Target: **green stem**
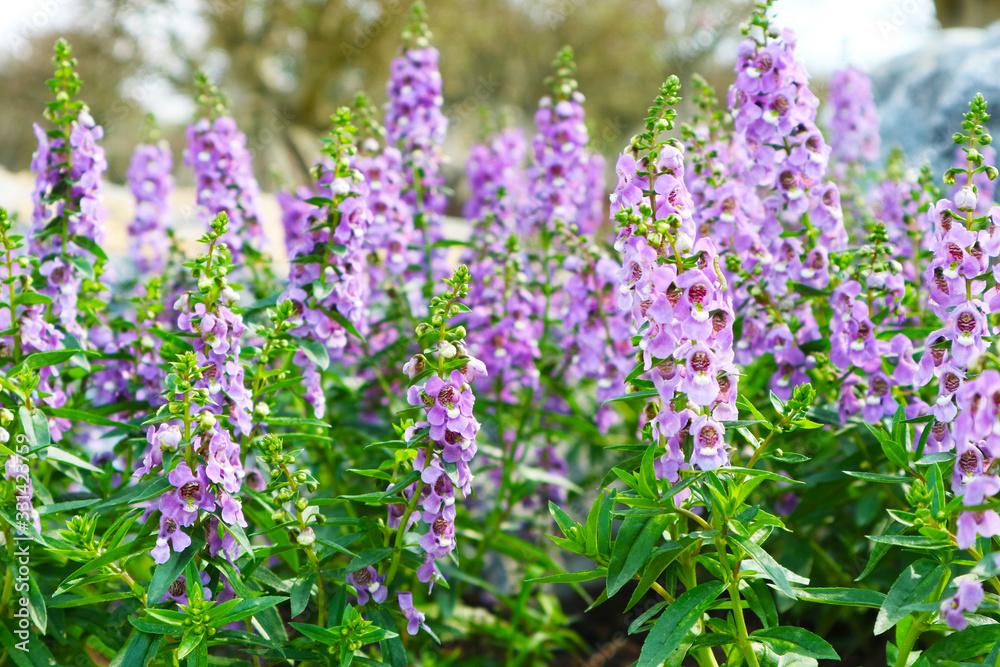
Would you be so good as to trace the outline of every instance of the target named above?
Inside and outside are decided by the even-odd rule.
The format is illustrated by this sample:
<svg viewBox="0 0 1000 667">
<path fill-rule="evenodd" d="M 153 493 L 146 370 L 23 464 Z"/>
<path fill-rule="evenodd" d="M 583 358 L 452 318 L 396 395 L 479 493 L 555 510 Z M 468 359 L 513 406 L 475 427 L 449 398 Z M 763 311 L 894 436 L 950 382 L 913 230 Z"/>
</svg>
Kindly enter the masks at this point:
<svg viewBox="0 0 1000 667">
<path fill-rule="evenodd" d="M 909 656 L 923 631 L 925 622 L 935 612 L 921 612 L 915 616 L 912 625 L 904 637 L 898 648 L 897 658 L 893 667 L 906 667 L 909 660 Z M 948 569 L 946 569 L 930 599 L 936 600 L 940 598 L 947 585 L 950 578 Z"/>
<path fill-rule="evenodd" d="M 726 542 L 721 535 L 714 539 L 720 561 L 727 573 L 729 581 L 728 588 L 733 607 L 733 613 L 737 626 L 737 642 L 748 664 L 752 667 L 760 667 L 750 642 L 742 607 L 741 598 L 739 591 L 739 570 L 741 559 L 736 560 L 735 566 L 731 569 L 729 563 Z"/>
</svg>

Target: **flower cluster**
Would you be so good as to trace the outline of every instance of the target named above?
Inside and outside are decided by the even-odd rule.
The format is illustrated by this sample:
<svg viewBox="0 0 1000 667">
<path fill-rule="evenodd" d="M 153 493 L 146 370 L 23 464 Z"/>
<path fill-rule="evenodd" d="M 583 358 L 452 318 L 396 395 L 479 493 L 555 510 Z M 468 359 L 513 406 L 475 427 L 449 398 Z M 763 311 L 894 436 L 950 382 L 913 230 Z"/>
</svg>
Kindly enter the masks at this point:
<svg viewBox="0 0 1000 667">
<path fill-rule="evenodd" d="M 593 181 L 603 170 L 603 160 L 598 164 L 586 149 L 590 137 L 585 124 L 584 97 L 577 89 L 577 82 L 572 77 L 575 67 L 572 49 L 563 47 L 553 65 L 557 71 L 550 81 L 554 95 L 542 98 L 535 116 L 537 131 L 532 140 L 533 158 L 527 173 L 529 184 L 523 231 L 542 229 L 554 232 L 557 224 L 575 224 L 581 232 L 592 233 L 600 223 L 601 218 L 593 218 L 593 193 L 603 191 L 603 177 L 598 184 Z"/>
<path fill-rule="evenodd" d="M 846 241 L 838 191 L 834 183 L 823 183 L 831 150 L 816 124 L 818 100 L 808 87 L 808 75 L 803 64 L 795 56 L 796 36 L 789 30 L 784 30 L 779 36 L 768 26 L 741 42 L 737 52 L 736 80 L 729 92 L 729 105 L 733 115 L 736 139 L 746 145 L 746 159 L 741 166 L 744 178 L 750 185 L 765 188 L 774 193 L 764 200 L 769 214 L 791 229 L 801 229 L 803 216 L 808 215 L 809 224 L 818 230 L 820 243 L 830 249 L 841 248 Z M 772 224 L 773 235 L 782 230 Z M 769 233 L 764 240 L 770 242 L 774 239 Z"/>
<path fill-rule="evenodd" d="M 56 129 L 47 132 L 36 123 L 33 128 L 39 143 L 30 167 L 37 177 L 33 194 L 34 209 L 29 250 L 41 260 L 39 271 L 47 282 L 41 291 L 53 300 L 52 310 L 64 330 L 80 338 L 85 337 L 85 330 L 79 319 L 78 304 L 91 254 L 88 249 L 104 242 L 106 214 L 102 201 L 103 175 L 107 168 L 104 149 L 96 143 L 103 138 L 103 129 L 96 124 L 83 103 L 70 101 L 80 85 L 69 46 L 60 39 L 53 60 L 57 72 L 48 84 L 58 99 L 45 113 Z"/>
<path fill-rule="evenodd" d="M 299 313 L 298 325 L 291 332 L 293 336 L 311 338 L 320 343 L 332 357 L 343 356 L 350 333 L 357 335 L 366 329 L 368 318 L 368 296 L 370 287 L 364 241 L 372 216 L 368 203 L 369 190 L 361 172 L 351 167 L 351 158 L 355 152 L 350 110 L 341 107 L 333 118 L 335 127 L 331 137 L 324 142 L 325 158 L 316 165 L 314 174 L 319 195 L 304 202 L 320 207 L 307 214 L 300 204 L 286 197 L 285 221 L 288 232 L 289 279 L 284 298 L 291 299 Z M 315 360 L 299 352 L 296 361 L 306 369 L 309 399 L 318 417 L 325 412 L 325 401 Z"/>
<path fill-rule="evenodd" d="M 896 249 L 896 260 L 902 264 L 904 277 L 907 281 L 919 284 L 922 278 L 917 268 L 918 255 L 932 248 L 933 236 L 925 233 L 924 214 L 933 202 L 931 194 L 933 177 L 927 164 L 919 173 L 905 167 L 903 151 L 895 146 L 887 158 L 886 170 L 870 193 L 870 206 L 873 217 L 883 223 L 890 241 Z"/>
<path fill-rule="evenodd" d="M 235 120 L 226 114 L 225 105 L 216 88 L 208 83 L 204 74 L 199 76 L 200 95 L 199 102 L 208 109 L 206 116 L 189 125 L 186 132 L 188 142 L 184 155 L 184 162 L 194 170 L 197 203 L 205 217 L 206 227 L 222 211 L 229 217 L 231 227 L 225 241 L 230 248 L 233 259 L 237 264 L 250 252 L 261 252 L 266 242 L 258 208 L 259 186 L 253 173 L 252 158 L 245 135 L 239 131 Z"/>
<path fill-rule="evenodd" d="M 464 264 L 455 271 L 453 278 L 445 280 L 450 289 L 432 300 L 430 322 L 418 326 L 418 336 L 436 334 L 436 344 L 426 352 L 434 356 L 416 355 L 403 369 L 414 382 L 406 392 L 409 405 L 422 409 L 423 418 L 406 428 L 405 439 L 419 446 L 413 466 L 421 478 L 403 492 L 407 502 L 406 509 L 397 515 L 395 522 L 401 534 L 417 516 L 428 528 L 419 541 L 425 560 L 417 573 L 419 581 L 431 584 L 441 575 L 434 561 L 449 555 L 455 549 L 456 487 L 467 496 L 472 492 L 473 477 L 470 464 L 477 452 L 476 439 L 480 426 L 473 413 L 475 401 L 471 383 L 488 375 L 485 364 L 471 355 L 464 343 L 465 329 L 461 326 L 448 330 L 447 321 L 463 311 L 462 301 L 468 296 L 470 275 Z"/>
<path fill-rule="evenodd" d="M 832 111 L 829 121 L 830 139 L 832 150 L 832 156 L 839 164 L 862 163 L 871 163 L 878 159 L 880 144 L 878 112 L 873 99 L 871 80 L 856 67 L 847 67 L 834 72 L 829 81 L 830 104 Z"/>
<path fill-rule="evenodd" d="M 240 362 L 241 338 L 245 329 L 242 318 L 234 309 L 239 294 L 227 283 L 228 261 L 227 252 L 221 241 L 229 231 L 225 214 L 220 212 L 203 240 L 209 247 L 208 252 L 196 261 L 194 271 L 200 291 L 184 293 L 174 306 L 179 315 L 177 328 L 192 335 L 193 352 L 180 355 L 167 382 L 168 413 L 183 415 L 183 421 L 172 420 L 148 427 L 146 455 L 134 475 L 140 478 L 157 470 L 166 475 L 170 485 L 155 507 L 160 511 L 160 532 L 152 554 L 157 563 L 166 562 L 171 551 L 182 551 L 190 542 L 190 536 L 183 531 L 199 520 L 201 510 L 209 512 L 219 509 L 218 517 L 212 515 L 205 524 L 212 556 L 223 548 L 232 560 L 238 555 L 237 545 L 228 527 L 222 536 L 218 535 L 219 519 L 226 525 L 247 526 L 239 495 L 244 475 L 240 443 L 232 435 L 250 434 L 252 400 L 244 381 L 244 369 Z M 166 452 L 172 453 L 170 470 L 164 465 Z"/>
<path fill-rule="evenodd" d="M 164 250 L 168 244 L 167 230 L 169 218 L 168 199 L 175 185 L 172 178 L 173 158 L 169 145 L 163 140 L 157 143 L 139 145 L 134 151 L 127 174 L 130 190 L 136 201 L 136 214 L 128 226 L 129 242 L 129 252 L 135 261 L 140 274 L 160 273 L 165 265 Z"/>
<path fill-rule="evenodd" d="M 442 225 L 447 199 L 443 189 L 444 177 L 441 167 L 442 149 L 449 121 L 443 113 L 442 79 L 438 66 L 439 51 L 430 44 L 431 35 L 426 23 L 426 10 L 422 2 L 415 2 L 412 10 L 411 25 L 403 34 L 405 45 L 402 54 L 392 61 L 387 89 L 388 100 L 385 106 L 385 127 L 388 141 L 401 152 L 406 182 L 404 201 L 411 207 L 415 229 L 423 234 L 423 242 L 427 249 L 427 278 L 441 274 L 444 269 L 442 252 L 432 252 L 431 244 L 443 238 Z"/>
<path fill-rule="evenodd" d="M 684 157 L 681 148 L 672 141 L 659 139 L 659 133 L 672 129 L 680 82 L 673 76 L 665 82 L 649 115 L 646 132 L 636 136 L 618 162 L 618 183 L 612 198 L 613 218 L 621 225 L 616 246 L 623 254 L 619 307 L 630 312 L 636 326 L 645 326 L 640 343 L 644 371 L 659 395 L 659 408 L 653 411 L 653 436 L 667 448 L 657 464 L 658 472 L 672 483 L 680 481 L 679 470 L 688 466 L 701 470 L 714 470 L 727 464 L 729 457 L 722 421 L 736 419 L 737 371 L 733 363 L 733 311 L 714 245 L 709 238 L 694 239 L 693 203 L 684 183 Z M 692 443 L 689 457 L 685 457 L 684 444 L 689 435 Z"/>
<path fill-rule="evenodd" d="M 403 155 L 396 146 L 385 144 L 385 130 L 376 120 L 365 96 L 359 95 L 355 108 L 359 125 L 369 135 L 362 142 L 351 163 L 363 176 L 368 186 L 367 205 L 373 216 L 364 242 L 371 252 L 380 254 L 379 260 L 381 271 L 373 271 L 371 282 L 373 289 L 390 276 L 403 273 L 411 264 L 419 262 L 419 257 L 409 246 L 415 241 L 412 210 L 404 199 L 404 191 L 406 184 Z"/>
<path fill-rule="evenodd" d="M 463 215 L 469 220 L 482 220 L 489 215 L 499 228 L 490 231 L 494 237 L 501 239 L 516 231 L 518 215 L 525 205 L 527 193 L 527 182 L 522 166 L 527 153 L 527 145 L 522 131 L 517 128 L 506 128 L 496 133 L 485 143 L 475 144 L 471 147 L 466 169 L 470 190 L 470 195 L 463 209 Z"/>
</svg>

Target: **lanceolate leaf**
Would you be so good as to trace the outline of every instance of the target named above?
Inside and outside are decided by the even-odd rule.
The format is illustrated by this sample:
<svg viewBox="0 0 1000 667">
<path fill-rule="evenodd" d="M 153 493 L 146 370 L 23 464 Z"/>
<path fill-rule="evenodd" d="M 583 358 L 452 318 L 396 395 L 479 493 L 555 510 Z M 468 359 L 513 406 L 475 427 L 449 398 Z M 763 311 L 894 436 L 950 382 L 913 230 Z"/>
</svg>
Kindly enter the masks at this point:
<svg viewBox="0 0 1000 667">
<path fill-rule="evenodd" d="M 724 589 L 724 583 L 715 581 L 702 584 L 684 593 L 671 603 L 657 620 L 645 641 L 639 658 L 634 667 L 656 667 L 669 658 L 681 644 L 690 630 L 712 604 Z"/>
<path fill-rule="evenodd" d="M 771 579 L 781 592 L 793 599 L 798 599 L 788 580 L 784 568 L 777 563 L 763 548 L 750 539 L 733 534 L 728 537 L 733 540 L 746 551 L 748 555 L 752 558 Z"/>
</svg>

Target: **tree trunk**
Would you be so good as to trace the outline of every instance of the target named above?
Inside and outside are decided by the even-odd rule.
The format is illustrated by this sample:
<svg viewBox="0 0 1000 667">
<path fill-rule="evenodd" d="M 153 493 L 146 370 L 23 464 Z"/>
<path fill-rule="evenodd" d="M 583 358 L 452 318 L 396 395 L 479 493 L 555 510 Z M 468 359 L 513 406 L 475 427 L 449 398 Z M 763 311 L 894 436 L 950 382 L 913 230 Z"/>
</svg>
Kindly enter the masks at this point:
<svg viewBox="0 0 1000 667">
<path fill-rule="evenodd" d="M 944 28 L 957 27 L 984 27 L 991 23 L 1000 19 L 1000 0 L 935 0 L 936 11 L 938 20 Z"/>
</svg>

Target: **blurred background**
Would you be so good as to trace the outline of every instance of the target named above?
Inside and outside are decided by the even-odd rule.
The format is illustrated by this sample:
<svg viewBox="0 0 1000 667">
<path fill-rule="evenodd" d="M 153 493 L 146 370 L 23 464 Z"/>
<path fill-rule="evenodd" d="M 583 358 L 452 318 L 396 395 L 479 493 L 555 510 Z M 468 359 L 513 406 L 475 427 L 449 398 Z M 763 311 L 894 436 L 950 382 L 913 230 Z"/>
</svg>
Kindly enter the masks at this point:
<svg viewBox="0 0 1000 667">
<path fill-rule="evenodd" d="M 84 83 L 81 93 L 97 122 L 105 126 L 110 182 L 122 184 L 133 147 L 144 138 L 144 117 L 151 111 L 174 150 L 178 184 L 190 185 L 191 172 L 181 164 L 185 127 L 196 112 L 192 99 L 194 74 L 204 69 L 228 97 L 232 111 L 248 139 L 262 187 L 267 192 L 304 183 L 333 110 L 364 90 L 381 105 L 391 59 L 397 54 L 410 0 L 4 0 L 0 5 L 0 192 L 7 206 L 20 210 L 30 190 L 29 161 L 37 144 L 31 130 L 50 96 L 47 86 L 53 40 L 64 35 L 73 45 Z M 638 127 L 658 86 L 668 74 L 677 73 L 686 86 L 695 71 L 707 77 L 723 100 L 730 81 L 735 47 L 751 4 L 743 0 L 427 0 L 435 44 L 440 49 L 446 113 L 450 120 L 446 171 L 450 185 L 460 187 L 468 145 L 481 135 L 480 107 L 505 112 L 530 133 L 533 115 L 556 50 L 565 43 L 574 46 L 594 147 L 613 158 Z M 907 65 L 907 55 L 937 41 L 942 28 L 986 25 L 1000 18 L 1000 1 L 987 0 L 780 0 L 775 5 L 778 25 L 794 28 L 800 37 L 798 51 L 814 78 L 814 91 L 823 99 L 826 79 L 835 68 L 849 63 L 876 74 L 895 59 Z M 130 215 L 128 198 L 109 204 L 112 223 Z M 460 211 L 461 188 L 452 209 Z"/>
</svg>

